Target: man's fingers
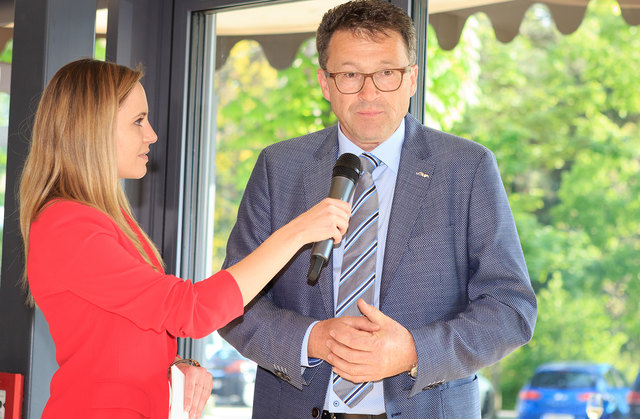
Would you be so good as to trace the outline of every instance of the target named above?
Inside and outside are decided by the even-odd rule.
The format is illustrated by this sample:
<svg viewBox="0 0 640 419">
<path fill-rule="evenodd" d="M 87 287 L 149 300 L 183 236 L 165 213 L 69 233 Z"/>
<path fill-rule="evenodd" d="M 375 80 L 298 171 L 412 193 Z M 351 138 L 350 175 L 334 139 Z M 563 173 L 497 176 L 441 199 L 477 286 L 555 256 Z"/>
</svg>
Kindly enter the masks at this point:
<svg viewBox="0 0 640 419">
<path fill-rule="evenodd" d="M 346 332 L 341 330 L 332 330 L 329 334 L 333 339 L 336 342 L 346 347 L 359 351 L 366 352 L 369 356 L 376 342 L 376 336 L 369 332 L 365 332 L 357 330 L 355 331 L 351 330 Z"/>
<path fill-rule="evenodd" d="M 327 345 L 331 351 L 331 353 L 342 359 L 354 364 L 366 364 L 375 358 L 373 353 L 370 350 L 371 346 L 365 344 L 357 345 L 352 342 L 348 345 L 344 344 L 337 340 L 329 340 Z"/>
<path fill-rule="evenodd" d="M 333 366 L 333 372 L 345 379 L 357 383 L 379 380 L 381 378 L 375 367 L 368 365 L 357 365 L 339 362 L 336 362 L 341 366 Z M 344 365 L 344 367 L 340 367 Z"/>
<path fill-rule="evenodd" d="M 365 317 L 361 316 L 345 316 L 339 318 L 343 319 L 344 324 L 348 325 L 353 328 L 364 331 L 370 332 L 374 332 L 380 330 L 380 326 L 378 324 L 374 323 Z"/>
<path fill-rule="evenodd" d="M 378 309 L 374 306 L 367 303 L 362 299 L 360 299 L 356 302 L 361 313 L 370 321 L 374 324 L 379 325 L 385 321 L 388 317 L 385 315 Z"/>
</svg>

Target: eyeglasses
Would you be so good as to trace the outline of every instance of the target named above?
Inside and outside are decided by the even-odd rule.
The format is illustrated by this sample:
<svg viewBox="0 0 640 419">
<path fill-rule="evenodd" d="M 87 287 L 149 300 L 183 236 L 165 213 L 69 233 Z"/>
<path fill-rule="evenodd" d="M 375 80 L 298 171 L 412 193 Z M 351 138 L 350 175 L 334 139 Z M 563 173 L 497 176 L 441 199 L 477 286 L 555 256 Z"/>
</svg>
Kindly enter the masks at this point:
<svg viewBox="0 0 640 419">
<path fill-rule="evenodd" d="M 325 70 L 325 76 L 333 79 L 339 92 L 343 94 L 355 94 L 362 90 L 365 84 L 366 78 L 371 78 L 376 88 L 382 92 L 391 92 L 399 89 L 403 81 L 403 75 L 411 70 L 411 65 L 403 68 L 386 69 L 371 73 L 349 72 L 340 72 L 332 73 Z"/>
</svg>

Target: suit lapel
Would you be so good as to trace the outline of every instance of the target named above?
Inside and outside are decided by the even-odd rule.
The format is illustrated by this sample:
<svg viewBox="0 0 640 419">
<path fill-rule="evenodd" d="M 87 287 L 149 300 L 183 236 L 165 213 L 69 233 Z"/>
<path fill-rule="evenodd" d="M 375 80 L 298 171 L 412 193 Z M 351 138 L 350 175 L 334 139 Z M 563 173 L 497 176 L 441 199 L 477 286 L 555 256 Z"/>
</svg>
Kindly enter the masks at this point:
<svg viewBox="0 0 640 419">
<path fill-rule="evenodd" d="M 419 122 L 409 115 L 406 119 L 406 130 L 398 172 L 388 229 L 381 283 L 380 300 L 381 307 L 399 263 L 408 247 L 409 235 L 416 221 L 421 208 L 425 202 L 436 164 L 429 149 L 430 145 Z"/>
<path fill-rule="evenodd" d="M 321 142 L 319 147 L 313 155 L 313 159 L 309 161 L 303 178 L 305 199 L 307 210 L 328 196 L 332 174 L 332 170 L 338 156 L 337 125 L 327 130 L 325 138 Z M 319 287 L 326 313 L 327 318 L 333 317 L 334 310 L 333 295 L 332 255 L 323 269 L 315 286 Z"/>
<path fill-rule="evenodd" d="M 406 252 L 410 233 L 416 221 L 421 208 L 425 202 L 436 164 L 429 149 L 430 145 L 420 123 L 409 115 L 406 119 L 406 132 L 398 172 L 389 223 L 381 284 L 380 301 L 381 306 L 402 256 Z M 332 170 L 338 155 L 337 126 L 327 130 L 312 159 L 308 163 L 303 178 L 305 199 L 307 210 L 329 195 L 328 194 Z M 331 255 L 328 262 L 323 269 L 317 282 L 321 294 L 327 318 L 333 317 L 334 310 L 332 260 Z"/>
</svg>

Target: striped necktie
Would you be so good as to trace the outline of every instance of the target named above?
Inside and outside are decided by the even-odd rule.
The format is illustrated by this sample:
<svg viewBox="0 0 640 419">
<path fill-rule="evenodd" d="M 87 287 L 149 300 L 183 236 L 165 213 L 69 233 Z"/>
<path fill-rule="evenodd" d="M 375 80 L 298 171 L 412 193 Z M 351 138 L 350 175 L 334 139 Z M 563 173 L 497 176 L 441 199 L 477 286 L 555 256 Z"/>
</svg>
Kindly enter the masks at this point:
<svg viewBox="0 0 640 419">
<path fill-rule="evenodd" d="M 359 298 L 363 298 L 367 303 L 372 304 L 374 299 L 378 222 L 379 211 L 378 206 L 378 196 L 372 177 L 373 170 L 381 164 L 380 160 L 368 153 L 363 153 L 360 158 L 364 170 L 355 189 L 352 207 L 352 213 L 347 232 L 345 236 L 344 251 L 335 316 L 357 316 L 361 315 L 356 303 Z M 333 385 L 334 391 L 349 407 L 353 407 L 372 390 L 373 382 L 356 384 L 333 373 Z"/>
</svg>

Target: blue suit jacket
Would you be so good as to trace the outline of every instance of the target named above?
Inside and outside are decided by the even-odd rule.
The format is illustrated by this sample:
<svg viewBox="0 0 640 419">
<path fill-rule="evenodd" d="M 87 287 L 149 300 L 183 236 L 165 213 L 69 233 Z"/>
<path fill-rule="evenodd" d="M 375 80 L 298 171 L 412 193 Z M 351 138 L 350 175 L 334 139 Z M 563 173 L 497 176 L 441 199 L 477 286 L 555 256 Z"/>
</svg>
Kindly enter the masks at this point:
<svg viewBox="0 0 640 419">
<path fill-rule="evenodd" d="M 405 326 L 413 334 L 418 354 L 418 377 L 414 380 L 406 372 L 384 380 L 385 407 L 389 418 L 479 418 L 480 407 L 476 371 L 494 363 L 532 338 L 537 313 L 536 299 L 530 283 L 516 228 L 493 154 L 483 146 L 424 126 L 407 114 L 405 136 L 390 217 L 381 285 L 380 310 Z M 221 330 L 221 335 L 246 356 L 258 363 L 254 404 L 254 418 L 294 419 L 311 418 L 315 407 L 322 410 L 331 368 L 326 362 L 301 374 L 300 353 L 304 334 L 310 323 L 333 317 L 333 296 L 331 260 L 314 287 L 307 284 L 306 276 L 310 260 L 310 245 L 300 251 L 261 294 L 248 307 L 244 315 Z M 237 222 L 228 240 L 226 267 L 245 256 L 277 229 L 327 196 L 333 167 L 338 156 L 337 126 L 271 145 L 260 154 L 240 205 Z"/>
</svg>

